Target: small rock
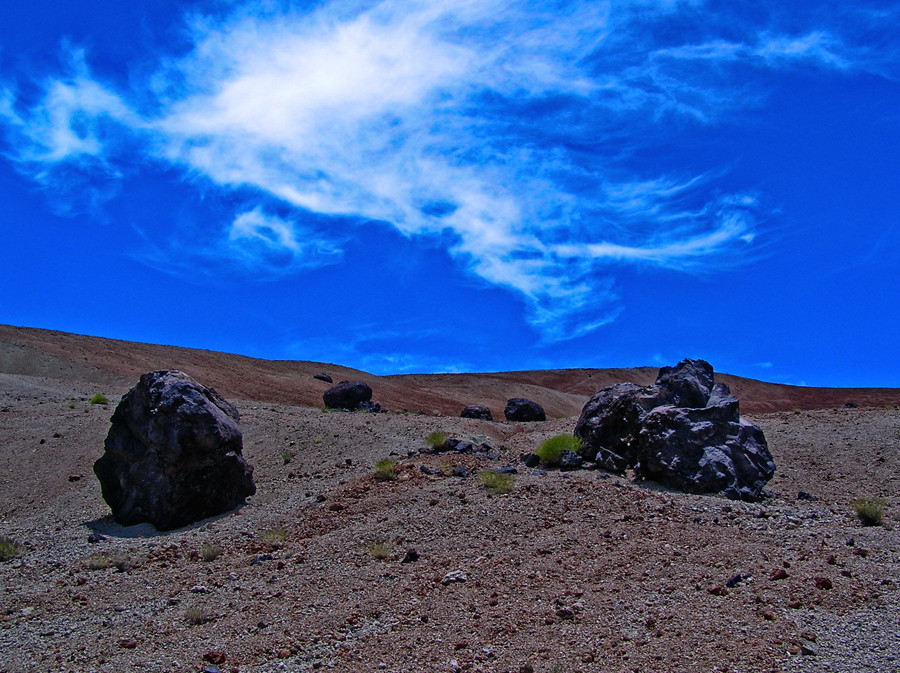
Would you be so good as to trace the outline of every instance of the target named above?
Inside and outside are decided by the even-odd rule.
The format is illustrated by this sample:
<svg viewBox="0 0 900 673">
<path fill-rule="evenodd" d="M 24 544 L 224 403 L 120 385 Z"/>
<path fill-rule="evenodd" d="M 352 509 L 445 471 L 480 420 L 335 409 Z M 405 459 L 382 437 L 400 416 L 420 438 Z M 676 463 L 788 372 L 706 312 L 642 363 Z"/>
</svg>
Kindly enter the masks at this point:
<svg viewBox="0 0 900 673">
<path fill-rule="evenodd" d="M 220 669 L 215 665 L 209 665 L 207 666 L 206 666 L 202 669 L 202 673 L 222 673 L 221 669 Z"/>
<path fill-rule="evenodd" d="M 799 491 L 797 496 L 797 500 L 812 501 L 817 501 L 818 499 L 817 497 L 810 494 L 804 491 Z"/>
<path fill-rule="evenodd" d="M 452 475 L 458 477 L 462 478 L 466 478 L 469 474 L 468 470 L 465 466 L 457 465 L 452 468 Z"/>
<path fill-rule="evenodd" d="M 93 533 L 89 535 L 87 539 L 90 544 L 95 544 L 106 540 L 106 537 L 98 533 Z"/>
<path fill-rule="evenodd" d="M 534 468 L 538 466 L 541 462 L 540 457 L 533 453 L 525 454 L 520 458 L 527 468 Z"/>
<path fill-rule="evenodd" d="M 292 652 L 288 649 L 281 649 L 278 653 L 278 657 L 282 659 L 286 659 L 291 657 Z"/>
<path fill-rule="evenodd" d="M 818 645 L 810 640 L 805 639 L 801 639 L 800 644 L 801 651 L 802 655 L 809 656 L 818 656 Z"/>
<path fill-rule="evenodd" d="M 715 595 L 722 596 L 726 596 L 728 593 L 727 589 L 721 585 L 713 584 L 715 585 L 710 585 L 707 589 L 708 593 Z"/>
<path fill-rule="evenodd" d="M 328 375 L 323 373 L 320 373 L 313 376 L 313 378 L 330 384 L 333 383 L 333 379 Z"/>
<path fill-rule="evenodd" d="M 499 474 L 517 474 L 518 472 L 517 468 L 513 466 L 505 466 L 498 469 L 497 472 Z"/>
<path fill-rule="evenodd" d="M 784 568 L 778 568 L 773 571 L 770 575 L 769 579 L 773 581 L 785 579 L 789 576 Z"/>
<path fill-rule="evenodd" d="M 216 665 L 224 664 L 227 660 L 226 656 L 223 652 L 217 651 L 210 651 L 203 655 L 203 660 Z"/>
<path fill-rule="evenodd" d="M 119 641 L 119 646 L 124 649 L 135 649 L 138 644 L 136 640 L 132 639 L 124 639 Z"/>
<path fill-rule="evenodd" d="M 563 620 L 575 620 L 575 612 L 571 608 L 567 607 L 559 608 L 555 613 L 557 617 Z"/>
<path fill-rule="evenodd" d="M 728 588 L 732 588 L 736 586 L 746 578 L 741 574 L 737 574 L 730 578 L 724 585 Z"/>
<path fill-rule="evenodd" d="M 429 467 L 425 465 L 421 465 L 423 466 L 420 466 L 420 471 L 425 474 L 428 475 L 433 475 L 437 473 Z"/>
<path fill-rule="evenodd" d="M 400 563 L 409 563 L 416 562 L 419 558 L 419 554 L 415 548 L 409 548 L 406 552 Z"/>
<path fill-rule="evenodd" d="M 455 571 L 451 571 L 446 574 L 441 581 L 442 585 L 447 585 L 455 583 L 463 583 L 467 581 L 467 574 L 463 571 L 457 570 Z"/>
<path fill-rule="evenodd" d="M 816 576 L 814 580 L 816 587 L 821 590 L 829 590 L 833 588 L 833 584 L 832 580 L 827 577 L 821 576 Z"/>
<path fill-rule="evenodd" d="M 566 450 L 561 450 L 559 468 L 563 471 L 568 471 L 580 469 L 584 459 L 579 455 L 573 452 Z"/>
<path fill-rule="evenodd" d="M 251 565 L 257 565 L 263 562 L 272 560 L 274 557 L 270 554 L 263 554 L 256 557 L 251 561 Z"/>
<path fill-rule="evenodd" d="M 191 586 L 190 591 L 192 593 L 208 593 L 209 591 L 207 587 L 202 585 L 196 585 L 192 587 Z"/>
</svg>

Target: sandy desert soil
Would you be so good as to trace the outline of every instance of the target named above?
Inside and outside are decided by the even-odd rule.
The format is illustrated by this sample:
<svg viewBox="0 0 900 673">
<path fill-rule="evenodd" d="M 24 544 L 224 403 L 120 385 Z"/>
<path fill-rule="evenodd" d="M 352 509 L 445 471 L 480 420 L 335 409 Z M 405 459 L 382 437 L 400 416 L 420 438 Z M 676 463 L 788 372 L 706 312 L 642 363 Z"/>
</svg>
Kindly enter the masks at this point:
<svg viewBox="0 0 900 673">
<path fill-rule="evenodd" d="M 23 555 L 0 565 L 0 671 L 197 671 L 215 665 L 222 671 L 702 671 L 887 671 L 900 669 L 900 610 L 897 511 L 900 391 L 794 389 L 729 378 L 746 414 L 763 428 L 778 466 L 771 499 L 753 504 L 683 494 L 598 471 L 564 473 L 525 469 L 517 459 L 550 435 L 572 431 L 579 410 L 593 390 L 616 380 L 652 381 L 656 370 L 576 371 L 418 377 L 373 377 L 322 363 L 271 363 L 215 353 L 115 342 L 22 328 L 0 328 L 0 533 L 22 544 Z M 112 521 L 93 474 L 114 405 L 144 370 L 177 367 L 224 393 L 241 411 L 246 459 L 254 466 L 258 493 L 239 511 L 162 534 L 145 525 L 123 528 Z M 377 400 L 394 412 L 382 414 L 336 413 L 320 409 L 323 384 L 310 378 L 316 372 L 371 381 Z M 546 405 L 552 420 L 527 425 L 456 418 L 463 403 L 488 403 L 501 418 L 503 402 L 510 396 L 528 396 Z M 420 455 L 433 430 L 495 448 L 491 456 Z M 848 505 L 857 496 L 885 498 L 885 526 L 863 528 Z M 512 494 L 494 495 L 474 475 L 507 464 L 519 468 Z M 375 481 L 373 463 L 390 454 L 401 463 L 398 480 Z M 213 561 L 200 558 L 204 543 L 221 549 Z M 112 401 L 108 406 L 88 402 L 99 391 Z M 443 582 L 454 570 L 466 575 L 464 582 Z M 411 547 L 420 554 L 416 562 L 400 562 Z M 469 477 L 450 476 L 453 466 L 466 466 Z"/>
</svg>

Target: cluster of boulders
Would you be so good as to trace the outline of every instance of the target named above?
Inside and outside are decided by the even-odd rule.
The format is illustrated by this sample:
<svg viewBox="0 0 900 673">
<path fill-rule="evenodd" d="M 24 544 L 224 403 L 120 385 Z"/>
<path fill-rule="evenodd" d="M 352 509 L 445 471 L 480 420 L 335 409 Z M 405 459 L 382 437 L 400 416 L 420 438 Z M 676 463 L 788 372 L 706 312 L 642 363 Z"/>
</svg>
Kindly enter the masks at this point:
<svg viewBox="0 0 900 673">
<path fill-rule="evenodd" d="M 94 471 L 100 482 L 102 494 L 111 509 L 116 521 L 125 526 L 148 522 L 160 530 L 169 530 L 222 513 L 243 503 L 245 498 L 255 493 L 252 468 L 244 459 L 238 411 L 214 390 L 200 384 L 187 375 L 177 370 L 162 370 L 144 374 L 137 385 L 123 397 L 113 414 L 103 456 L 94 463 Z"/>
<path fill-rule="evenodd" d="M 546 416 L 544 409 L 536 402 L 523 398 L 510 398 L 504 410 L 504 415 L 507 421 L 518 422 L 529 422 L 546 421 Z M 492 421 L 493 417 L 489 408 L 483 405 L 473 404 L 465 407 L 460 414 L 461 417 Z"/>
<path fill-rule="evenodd" d="M 761 429 L 741 418 L 738 401 L 724 384 L 714 382 L 713 367 L 703 360 L 684 360 L 675 367 L 662 367 L 654 385 L 642 387 L 631 383 L 621 383 L 600 390 L 586 403 L 575 429 L 575 435 L 582 440 L 581 456 L 607 470 L 620 473 L 633 468 L 637 477 L 653 480 L 680 490 L 697 493 L 719 493 L 729 498 L 751 501 L 758 500 L 776 468 Z"/>
</svg>

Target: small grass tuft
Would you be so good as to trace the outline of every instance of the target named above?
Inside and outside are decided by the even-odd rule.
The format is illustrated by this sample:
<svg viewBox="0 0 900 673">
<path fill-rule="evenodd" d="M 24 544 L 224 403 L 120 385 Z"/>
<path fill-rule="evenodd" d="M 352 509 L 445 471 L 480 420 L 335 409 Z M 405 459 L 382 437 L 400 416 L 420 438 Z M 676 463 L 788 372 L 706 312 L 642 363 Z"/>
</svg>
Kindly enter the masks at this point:
<svg viewBox="0 0 900 673">
<path fill-rule="evenodd" d="M 480 473 L 479 478 L 483 485 L 490 491 L 497 494 L 507 494 L 513 492 L 515 485 L 515 478 L 510 474 L 502 474 L 488 470 Z"/>
<path fill-rule="evenodd" d="M 21 546 L 10 538 L 5 536 L 0 536 L 0 561 L 9 561 L 21 555 L 23 550 Z"/>
<path fill-rule="evenodd" d="M 394 480 L 398 477 L 397 468 L 397 461 L 391 458 L 384 458 L 375 463 L 375 479 L 379 481 L 389 481 Z"/>
<path fill-rule="evenodd" d="M 94 405 L 96 404 L 107 405 L 110 403 L 104 394 L 100 393 L 96 393 L 98 394 L 93 395 L 90 400 L 90 404 Z"/>
<path fill-rule="evenodd" d="M 287 532 L 285 528 L 281 527 L 277 527 L 275 528 L 266 530 L 262 533 L 261 538 L 263 542 L 275 548 L 280 548 L 287 539 Z"/>
<path fill-rule="evenodd" d="M 851 505 L 857 516 L 864 526 L 877 526 L 882 524 L 885 501 L 880 498 L 863 498 L 852 501 Z"/>
<path fill-rule="evenodd" d="M 546 440 L 535 452 L 544 464 L 551 466 L 559 465 L 561 458 L 562 451 L 567 450 L 577 454 L 581 447 L 581 440 L 573 435 L 557 435 Z"/>
<path fill-rule="evenodd" d="M 448 438 L 447 432 L 439 431 L 433 431 L 426 439 L 427 444 L 433 449 L 439 449 L 443 447 Z"/>
<path fill-rule="evenodd" d="M 200 625 L 209 622 L 213 620 L 213 615 L 205 606 L 195 605 L 187 608 L 184 614 L 185 620 L 192 625 Z"/>
<path fill-rule="evenodd" d="M 213 561 L 220 556 L 223 550 L 221 546 L 212 542 L 205 541 L 201 544 L 200 551 L 201 559 L 205 562 L 209 562 Z"/>
<path fill-rule="evenodd" d="M 295 451 L 291 449 L 284 449 L 281 453 L 282 460 L 284 465 L 286 465 L 290 463 L 296 455 Z"/>
<path fill-rule="evenodd" d="M 99 552 L 89 555 L 84 561 L 84 567 L 89 570 L 95 571 L 115 568 L 120 572 L 126 572 L 138 565 L 129 556 L 122 552 L 114 551 L 112 552 Z"/>
<path fill-rule="evenodd" d="M 388 542 L 384 540 L 377 540 L 369 543 L 365 548 L 367 553 L 374 558 L 378 560 L 385 560 L 394 555 L 394 547 Z"/>
</svg>

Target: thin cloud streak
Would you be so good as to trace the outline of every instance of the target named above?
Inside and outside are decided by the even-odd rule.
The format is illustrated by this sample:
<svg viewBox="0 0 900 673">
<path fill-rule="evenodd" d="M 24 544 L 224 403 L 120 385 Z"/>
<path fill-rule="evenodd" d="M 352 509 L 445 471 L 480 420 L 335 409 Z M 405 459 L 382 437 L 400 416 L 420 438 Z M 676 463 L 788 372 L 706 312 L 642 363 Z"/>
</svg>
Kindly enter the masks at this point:
<svg viewBox="0 0 900 673">
<path fill-rule="evenodd" d="M 761 25 L 744 41 L 714 39 L 657 47 L 648 39 L 653 23 L 700 2 L 552 3 L 464 0 L 326 4 L 306 13 L 264 11 L 266 3 L 243 3 L 227 18 L 194 17 L 190 25 L 194 47 L 185 58 L 163 59 L 152 80 L 153 105 L 139 104 L 136 92 L 113 92 L 91 74 L 82 53 L 73 51 L 70 76 L 47 80 L 42 101 L 25 108 L 7 87 L 0 108 L 21 169 L 47 185 L 57 167 L 71 165 L 112 174 L 127 160 L 120 149 L 138 145 L 146 160 L 179 167 L 226 190 L 250 188 L 294 208 L 297 216 L 285 219 L 248 205 L 219 227 L 219 242 L 196 254 L 240 261 L 249 272 L 296 272 L 340 259 L 340 242 L 300 225 L 305 213 L 389 222 L 407 236 L 445 236 L 456 259 L 484 281 L 518 292 L 527 306 L 528 318 L 548 342 L 580 336 L 614 320 L 621 308 L 611 277 L 616 264 L 647 264 L 674 269 L 725 266 L 740 258 L 756 236 L 757 200 L 752 194 L 715 194 L 708 176 L 637 175 L 623 168 L 621 158 L 646 135 L 665 135 L 661 122 L 672 116 L 706 125 L 755 99 L 718 70 L 730 63 L 765 70 L 804 64 L 839 72 L 853 66 L 851 50 L 826 30 L 781 33 Z M 608 131 L 625 115 L 635 124 L 634 137 Z M 589 158 L 575 149 L 588 143 L 597 150 Z"/>
</svg>

